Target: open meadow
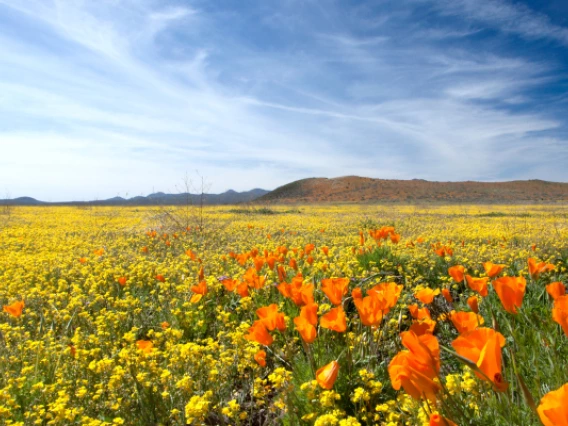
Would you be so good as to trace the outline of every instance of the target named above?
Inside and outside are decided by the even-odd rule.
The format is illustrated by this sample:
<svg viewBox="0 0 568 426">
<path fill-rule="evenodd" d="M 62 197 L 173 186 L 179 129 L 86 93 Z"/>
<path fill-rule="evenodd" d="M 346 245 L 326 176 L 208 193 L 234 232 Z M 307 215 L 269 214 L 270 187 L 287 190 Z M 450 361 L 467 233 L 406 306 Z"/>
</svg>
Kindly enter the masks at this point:
<svg viewBox="0 0 568 426">
<path fill-rule="evenodd" d="M 267 208 L 218 207 L 12 207 L 0 213 L 0 423 L 7 425 L 341 425 L 568 425 L 568 296 L 564 295 L 568 279 L 568 205 L 478 206 L 329 205 L 325 206 L 279 206 Z"/>
</svg>

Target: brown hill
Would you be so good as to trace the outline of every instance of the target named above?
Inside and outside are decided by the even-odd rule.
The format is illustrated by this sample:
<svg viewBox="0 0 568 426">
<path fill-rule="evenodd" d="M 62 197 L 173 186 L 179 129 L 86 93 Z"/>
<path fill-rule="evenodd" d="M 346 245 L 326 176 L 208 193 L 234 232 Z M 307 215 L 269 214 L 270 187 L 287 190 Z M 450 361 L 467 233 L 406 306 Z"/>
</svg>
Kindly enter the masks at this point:
<svg viewBox="0 0 568 426">
<path fill-rule="evenodd" d="M 560 183 L 538 180 L 499 182 L 476 182 L 472 181 L 458 182 L 434 182 L 422 180 L 389 180 L 368 178 L 352 176 L 335 178 L 310 178 L 296 181 L 280 187 L 257 199 L 256 202 L 271 203 L 356 202 L 401 202 L 405 203 L 426 202 L 453 203 L 532 203 L 568 202 L 568 183 Z"/>
</svg>

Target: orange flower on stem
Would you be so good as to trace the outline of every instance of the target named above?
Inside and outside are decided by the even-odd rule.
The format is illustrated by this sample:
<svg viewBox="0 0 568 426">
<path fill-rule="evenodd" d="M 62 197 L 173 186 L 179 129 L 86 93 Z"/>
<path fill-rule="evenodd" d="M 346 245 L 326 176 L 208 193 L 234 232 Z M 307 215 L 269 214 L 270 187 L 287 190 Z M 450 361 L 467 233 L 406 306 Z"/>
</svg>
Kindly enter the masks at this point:
<svg viewBox="0 0 568 426">
<path fill-rule="evenodd" d="M 363 298 L 354 298 L 354 303 L 361 319 L 362 324 L 368 326 L 378 326 L 382 321 L 384 313 L 388 306 L 388 301 L 379 293 L 375 292 Z"/>
<path fill-rule="evenodd" d="M 413 398 L 418 400 L 424 397 L 434 402 L 436 401 L 436 395 L 441 388 L 440 384 L 433 380 L 438 376 L 440 368 L 440 352 L 438 340 L 432 334 L 425 334 L 418 336 L 411 331 L 401 333 L 402 343 L 408 350 L 401 351 L 393 358 L 388 367 L 389 374 L 393 388 L 398 391 L 401 387 Z"/>
<path fill-rule="evenodd" d="M 559 297 L 554 301 L 554 305 L 552 310 L 552 314 L 553 320 L 559 324 L 562 328 L 567 337 L 568 335 L 568 295 L 564 295 Z"/>
<path fill-rule="evenodd" d="M 247 340 L 251 341 L 255 341 L 260 344 L 268 346 L 273 343 L 273 339 L 266 328 L 262 321 L 259 320 L 254 322 L 252 326 L 248 330 L 248 334 L 244 336 Z"/>
<path fill-rule="evenodd" d="M 448 419 L 437 413 L 433 413 L 430 415 L 429 422 L 429 426 L 457 426 L 454 422 Z"/>
<path fill-rule="evenodd" d="M 140 350 L 147 354 L 151 353 L 153 349 L 153 344 L 151 341 L 147 340 L 139 340 L 136 342 L 139 350 Z"/>
<path fill-rule="evenodd" d="M 265 283 L 265 278 L 259 276 L 254 268 L 249 268 L 244 275 L 244 281 L 246 281 L 249 286 L 250 287 L 256 289 L 260 289 L 264 287 Z"/>
<path fill-rule="evenodd" d="M 484 323 L 484 319 L 479 315 L 473 312 L 461 312 L 451 311 L 449 315 L 450 319 L 457 330 L 459 334 L 462 334 L 470 332 L 476 329 Z"/>
<path fill-rule="evenodd" d="M 546 290 L 549 295 L 555 300 L 559 297 L 565 295 L 566 293 L 566 289 L 563 283 L 561 282 L 554 282 L 546 286 Z"/>
<path fill-rule="evenodd" d="M 463 282 L 464 278 L 464 274 L 465 268 L 461 265 L 456 265 L 454 266 L 453 266 L 448 269 L 448 273 L 456 283 L 460 283 Z"/>
<path fill-rule="evenodd" d="M 221 282 L 225 289 L 230 292 L 234 291 L 236 287 L 239 282 L 238 281 L 231 278 L 225 278 L 227 279 L 223 279 Z"/>
<path fill-rule="evenodd" d="M 317 334 L 315 326 L 310 323 L 307 319 L 301 316 L 299 316 L 293 319 L 297 331 L 299 332 L 302 338 L 305 342 L 309 344 L 313 342 L 317 338 Z"/>
<path fill-rule="evenodd" d="M 425 304 L 431 304 L 435 296 L 440 294 L 440 289 L 436 289 L 434 290 L 430 288 L 425 288 L 414 293 L 414 297 L 419 300 Z"/>
<path fill-rule="evenodd" d="M 122 276 L 117 279 L 117 281 L 121 286 L 125 286 L 127 281 L 127 277 Z"/>
<path fill-rule="evenodd" d="M 427 319 L 431 319 L 431 316 L 429 311 L 427 307 L 420 308 L 419 309 L 417 304 L 411 304 L 413 305 L 408 305 L 408 308 L 410 313 L 413 318 L 418 320 Z"/>
<path fill-rule="evenodd" d="M 301 308 L 300 317 L 301 317 L 305 318 L 308 322 L 314 326 L 318 325 L 317 324 L 318 318 L 317 311 L 318 313 L 318 306 L 316 303 L 312 303 L 306 305 Z"/>
<path fill-rule="evenodd" d="M 503 335 L 490 328 L 479 328 L 469 333 L 461 335 L 452 342 L 453 347 L 459 355 L 467 359 L 476 364 L 480 372 L 476 371 L 476 375 L 482 379 L 491 381 L 496 390 L 503 392 L 507 389 L 508 385 L 503 379 L 502 374 L 502 356 L 501 349 L 505 344 L 505 339 Z"/>
<path fill-rule="evenodd" d="M 349 282 L 349 278 L 331 278 L 327 279 L 323 279 L 321 282 L 323 291 L 329 299 L 334 305 L 340 305 L 342 302 L 342 298 L 347 294 Z"/>
<path fill-rule="evenodd" d="M 473 290 L 479 293 L 482 297 L 486 297 L 488 294 L 488 288 L 487 284 L 489 280 L 489 277 L 477 278 L 471 277 L 470 275 L 466 275 L 466 281 L 469 287 Z"/>
<path fill-rule="evenodd" d="M 347 328 L 346 321 L 346 317 L 343 307 L 339 306 L 332 309 L 320 318 L 320 323 L 321 327 L 329 329 L 338 332 L 345 332 Z"/>
<path fill-rule="evenodd" d="M 3 311 L 17 318 L 19 318 L 22 314 L 25 305 L 24 301 L 16 301 L 9 305 L 3 306 Z"/>
<path fill-rule="evenodd" d="M 339 369 L 339 363 L 336 361 L 332 361 L 332 362 L 322 367 L 316 371 L 316 379 L 318 384 L 324 389 L 328 390 L 332 389 L 337 377 Z"/>
<path fill-rule="evenodd" d="M 555 266 L 552 264 L 548 264 L 544 262 L 537 263 L 536 259 L 532 258 L 528 258 L 528 263 L 529 273 L 534 280 L 538 279 L 539 275 L 542 273 L 554 270 Z"/>
<path fill-rule="evenodd" d="M 383 311 L 383 315 L 387 315 L 390 311 L 391 308 L 395 306 L 398 300 L 403 288 L 404 287 L 393 282 L 389 282 L 387 283 L 381 283 L 368 290 L 367 294 L 372 296 L 374 292 L 375 293 L 381 296 L 385 301 L 386 305 Z"/>
<path fill-rule="evenodd" d="M 195 294 L 191 297 L 190 302 L 193 303 L 198 303 L 204 295 L 206 295 L 208 291 L 206 281 L 201 281 L 198 285 L 194 286 L 193 286 L 189 289 Z"/>
<path fill-rule="evenodd" d="M 568 400 L 568 382 L 558 389 L 550 392 L 546 394 L 542 397 L 537 410 L 540 419 L 544 426 L 568 426 L 568 406 L 566 403 Z"/>
<path fill-rule="evenodd" d="M 471 310 L 475 313 L 479 313 L 479 300 L 478 296 L 471 296 L 467 299 L 467 303 Z"/>
<path fill-rule="evenodd" d="M 267 329 L 271 331 L 275 329 L 282 331 L 286 330 L 286 326 L 284 314 L 278 312 L 278 307 L 275 303 L 265 307 L 258 308 L 256 312 L 258 316 Z"/>
<path fill-rule="evenodd" d="M 515 314 L 517 313 L 517 308 L 520 308 L 525 294 L 526 286 L 526 281 L 524 277 L 502 277 L 492 282 L 494 288 L 506 311 Z"/>
<path fill-rule="evenodd" d="M 441 290 L 443 296 L 448 303 L 452 303 L 453 302 L 453 298 L 449 289 L 445 288 Z"/>
<path fill-rule="evenodd" d="M 418 336 L 425 334 L 433 334 L 435 327 L 437 323 L 433 319 L 425 318 L 420 320 L 414 320 L 409 330 L 413 332 Z"/>
<path fill-rule="evenodd" d="M 254 359 L 260 366 L 265 367 L 266 365 L 266 353 L 264 350 L 260 350 L 254 355 Z"/>
<path fill-rule="evenodd" d="M 492 278 L 496 276 L 502 272 L 502 270 L 508 265 L 500 264 L 493 264 L 493 263 L 488 261 L 488 262 L 483 263 L 483 266 L 485 270 L 488 277 Z"/>
</svg>

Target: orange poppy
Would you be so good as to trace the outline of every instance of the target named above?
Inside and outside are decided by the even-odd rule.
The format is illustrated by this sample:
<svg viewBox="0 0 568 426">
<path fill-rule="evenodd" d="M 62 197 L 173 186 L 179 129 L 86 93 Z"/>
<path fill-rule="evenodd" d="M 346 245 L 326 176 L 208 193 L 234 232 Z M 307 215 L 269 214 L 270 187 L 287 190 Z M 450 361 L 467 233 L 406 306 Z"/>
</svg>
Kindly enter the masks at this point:
<svg viewBox="0 0 568 426">
<path fill-rule="evenodd" d="M 467 333 L 472 331 L 484 324 L 484 319 L 479 315 L 473 312 L 461 312 L 451 311 L 449 315 L 451 321 L 456 328 L 459 334 Z"/>
<path fill-rule="evenodd" d="M 324 389 L 328 390 L 332 389 L 337 377 L 339 369 L 339 363 L 335 360 L 330 363 L 322 367 L 316 371 L 316 379 L 318 384 Z"/>
<path fill-rule="evenodd" d="M 354 298 L 354 303 L 361 319 L 362 324 L 368 326 L 377 326 L 382 322 L 384 311 L 387 306 L 387 300 L 379 293 L 375 292 L 363 298 Z"/>
<path fill-rule="evenodd" d="M 324 315 L 320 317 L 320 323 L 321 327 L 329 329 L 334 331 L 341 332 L 345 332 L 347 328 L 345 312 L 341 306 L 332 309 Z"/>
<path fill-rule="evenodd" d="M 201 266 L 198 273 L 198 280 L 201 281 L 204 279 L 204 268 L 205 267 Z"/>
<path fill-rule="evenodd" d="M 306 319 L 309 323 L 313 325 L 317 325 L 318 316 L 317 315 L 318 309 L 318 305 L 315 303 L 311 303 L 306 305 L 301 308 L 300 316 Z"/>
<path fill-rule="evenodd" d="M 457 265 L 453 266 L 448 269 L 448 273 L 453 279 L 456 283 L 460 283 L 463 282 L 464 278 L 464 274 L 465 268 L 461 265 Z"/>
<path fill-rule="evenodd" d="M 419 300 L 425 304 L 431 304 L 435 296 L 440 294 L 440 289 L 437 289 L 425 288 L 421 290 L 420 290 L 415 293 L 414 292 L 414 297 Z"/>
<path fill-rule="evenodd" d="M 559 297 L 565 295 L 566 293 L 566 289 L 563 283 L 561 282 L 554 282 L 546 286 L 546 290 L 549 295 L 555 300 Z"/>
<path fill-rule="evenodd" d="M 19 318 L 22 314 L 25 304 L 23 300 L 21 301 L 16 301 L 9 305 L 3 306 L 3 311 L 17 318 Z"/>
<path fill-rule="evenodd" d="M 418 336 L 411 331 L 401 333 L 402 343 L 408 350 L 400 351 L 392 360 L 389 364 L 388 370 L 392 385 L 395 390 L 399 390 L 402 387 L 412 398 L 417 399 L 424 397 L 432 401 L 436 401 L 436 395 L 442 387 L 434 380 L 438 375 L 440 367 L 440 352 L 438 340 L 432 334 L 425 334 Z"/>
<path fill-rule="evenodd" d="M 279 330 L 283 332 L 286 328 L 285 318 L 283 313 L 278 312 L 278 307 L 276 304 L 274 304 L 257 309 L 256 313 L 260 319 L 267 329 L 271 331 L 277 328 Z"/>
<path fill-rule="evenodd" d="M 559 388 L 546 394 L 542 397 L 537 410 L 540 419 L 544 426 L 568 426 L 568 406 L 566 403 L 568 400 L 568 382 Z"/>
<path fill-rule="evenodd" d="M 397 244 L 398 244 L 401 238 L 401 236 L 400 234 L 392 233 L 390 235 L 390 239 L 392 243 Z"/>
<path fill-rule="evenodd" d="M 363 294 L 361 288 L 357 287 L 358 288 L 353 289 L 351 293 L 352 298 L 354 299 L 358 299 L 363 298 Z"/>
<path fill-rule="evenodd" d="M 341 305 L 343 296 L 347 294 L 349 282 L 349 278 L 330 278 L 328 279 L 323 279 L 321 282 L 323 291 L 329 299 L 334 305 Z"/>
<path fill-rule="evenodd" d="M 427 319 L 431 319 L 430 311 L 429 311 L 427 307 L 420 308 L 419 309 L 417 304 L 411 304 L 413 305 L 408 305 L 408 308 L 410 313 L 413 318 L 418 320 Z"/>
<path fill-rule="evenodd" d="M 329 256 L 329 248 L 327 246 L 323 246 L 322 248 L 321 246 L 321 251 L 323 252 L 325 256 Z"/>
<path fill-rule="evenodd" d="M 206 281 L 200 281 L 198 285 L 194 286 L 193 286 L 189 289 L 194 293 L 202 295 L 206 295 L 208 291 Z"/>
<path fill-rule="evenodd" d="M 83 257 L 81 257 L 80 259 L 79 257 L 79 261 L 81 264 L 85 264 L 87 262 L 87 258 Z"/>
<path fill-rule="evenodd" d="M 487 284 L 489 280 L 489 277 L 477 278 L 471 277 L 470 275 L 466 275 L 466 281 L 469 287 L 473 290 L 479 293 L 482 297 L 486 297 L 488 294 L 488 289 Z"/>
<path fill-rule="evenodd" d="M 372 295 L 374 293 L 378 294 L 385 299 L 386 303 L 383 309 L 383 314 L 386 315 L 390 312 L 390 309 L 395 306 L 402 291 L 404 285 L 399 285 L 393 282 L 386 283 L 381 283 L 376 285 L 368 291 L 368 295 Z"/>
<path fill-rule="evenodd" d="M 151 341 L 147 340 L 139 340 L 136 342 L 139 350 L 140 350 L 147 354 L 151 353 L 153 349 L 153 344 Z"/>
<path fill-rule="evenodd" d="M 165 321 L 160 324 L 162 329 L 164 329 L 164 330 L 170 327 L 172 325 L 166 321 Z"/>
<path fill-rule="evenodd" d="M 437 255 L 441 257 L 452 256 L 453 256 L 453 249 L 450 247 L 446 246 L 442 246 L 437 248 L 435 246 L 434 250 Z"/>
<path fill-rule="evenodd" d="M 94 252 L 93 253 L 98 256 L 102 256 L 105 252 L 104 248 L 99 248 L 101 249 L 94 250 Z"/>
<path fill-rule="evenodd" d="M 536 259 L 532 258 L 528 258 L 528 263 L 529 273 L 534 280 L 538 279 L 539 275 L 546 272 L 551 271 L 555 269 L 555 265 L 544 262 L 537 263 Z"/>
<path fill-rule="evenodd" d="M 248 284 L 250 288 L 259 289 L 265 286 L 265 278 L 259 276 L 254 268 L 250 268 L 245 272 L 244 279 Z"/>
<path fill-rule="evenodd" d="M 289 298 L 294 301 L 297 306 L 301 306 L 305 304 L 314 303 L 313 295 L 314 285 L 310 283 L 310 284 L 303 285 L 303 277 L 301 273 L 298 273 L 292 280 L 291 284 L 284 282 L 280 283 L 277 287 L 279 291 L 284 297 Z"/>
<path fill-rule="evenodd" d="M 244 336 L 247 340 L 251 341 L 255 341 L 263 345 L 268 346 L 273 343 L 273 337 L 269 334 L 267 329 L 262 321 L 259 320 L 254 322 L 252 326 L 248 330 L 248 334 Z"/>
<path fill-rule="evenodd" d="M 121 286 L 125 286 L 127 281 L 127 277 L 122 276 L 117 279 L 117 281 Z"/>
<path fill-rule="evenodd" d="M 458 426 L 454 422 L 448 419 L 437 413 L 433 413 L 430 415 L 429 422 L 429 426 Z"/>
<path fill-rule="evenodd" d="M 194 286 L 193 286 L 189 289 L 195 294 L 191 297 L 190 302 L 196 304 L 194 303 L 198 303 L 201 300 L 203 296 L 207 294 L 208 291 L 206 282 L 205 281 L 201 281 L 198 285 Z"/>
<path fill-rule="evenodd" d="M 289 266 L 295 270 L 297 271 L 298 270 L 298 266 L 297 262 L 295 258 L 291 258 L 289 262 Z"/>
<path fill-rule="evenodd" d="M 229 278 L 225 278 L 227 279 L 223 279 L 221 282 L 225 289 L 230 292 L 234 291 L 236 287 L 239 282 L 236 280 Z"/>
<path fill-rule="evenodd" d="M 238 282 L 237 286 L 236 287 L 236 292 L 242 297 L 248 297 L 249 295 L 248 287 L 248 283 L 244 282 Z"/>
<path fill-rule="evenodd" d="M 453 302 L 453 298 L 449 289 L 445 288 L 444 287 L 441 291 L 443 296 L 448 303 L 452 303 Z"/>
<path fill-rule="evenodd" d="M 505 339 L 503 335 L 490 328 L 479 328 L 471 332 L 458 336 L 452 343 L 453 347 L 459 355 L 475 363 L 481 372 L 476 372 L 477 376 L 482 379 L 489 380 L 493 383 L 494 388 L 499 391 L 505 391 L 509 385 L 503 379 L 501 374 L 502 360 L 501 348 L 505 345 Z"/>
<path fill-rule="evenodd" d="M 477 296 L 471 296 L 467 299 L 467 303 L 470 308 L 474 313 L 478 314 L 479 312 L 479 300 Z"/>
<path fill-rule="evenodd" d="M 524 277 L 503 277 L 493 281 L 492 284 L 504 307 L 507 312 L 515 314 L 517 313 L 517 308 L 520 308 L 523 300 L 526 288 L 526 281 Z"/>
<path fill-rule="evenodd" d="M 254 359 L 260 366 L 265 367 L 266 365 L 266 353 L 264 350 L 260 350 L 254 355 Z"/>
<path fill-rule="evenodd" d="M 488 261 L 488 262 L 483 263 L 483 266 L 488 277 L 492 278 L 496 276 L 502 272 L 502 270 L 508 265 L 500 264 L 493 264 L 493 263 Z"/>
<path fill-rule="evenodd" d="M 260 272 L 263 267 L 265 263 L 265 259 L 261 257 L 255 257 L 253 260 L 255 267 L 256 271 L 259 272 Z"/>
<path fill-rule="evenodd" d="M 163 275 L 157 274 L 159 275 L 156 275 L 155 279 L 161 282 L 165 282 L 165 277 Z"/>
<path fill-rule="evenodd" d="M 554 321 L 558 323 L 562 328 L 567 337 L 568 335 L 568 295 L 564 295 L 555 299 L 554 304 L 552 311 L 552 316 Z"/>
<path fill-rule="evenodd" d="M 286 280 L 286 276 L 287 276 L 284 266 L 280 265 L 277 267 L 278 277 L 279 281 L 282 282 Z"/>
<path fill-rule="evenodd" d="M 409 330 L 413 332 L 418 336 L 425 334 L 433 334 L 437 322 L 429 318 L 425 318 L 420 320 L 414 320 Z"/>
<path fill-rule="evenodd" d="M 190 249 L 189 249 L 185 251 L 185 254 L 192 260 L 196 260 L 197 258 L 196 254 Z"/>
<path fill-rule="evenodd" d="M 307 343 L 312 343 L 316 339 L 317 335 L 316 329 L 305 317 L 299 316 L 294 318 L 294 322 L 296 329 L 300 334 L 303 340 Z"/>
</svg>

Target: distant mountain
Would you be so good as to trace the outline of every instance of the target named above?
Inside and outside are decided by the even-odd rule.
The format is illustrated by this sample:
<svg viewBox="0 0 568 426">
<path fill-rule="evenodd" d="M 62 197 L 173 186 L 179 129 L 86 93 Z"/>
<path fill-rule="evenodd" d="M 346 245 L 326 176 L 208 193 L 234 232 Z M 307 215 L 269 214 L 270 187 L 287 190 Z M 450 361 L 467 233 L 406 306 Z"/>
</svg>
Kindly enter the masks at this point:
<svg viewBox="0 0 568 426">
<path fill-rule="evenodd" d="M 331 179 L 323 178 L 310 178 L 296 181 L 282 186 L 254 200 L 259 203 L 308 203 L 331 202 L 393 202 L 410 203 L 425 202 L 448 203 L 528 203 L 551 202 L 568 202 L 568 183 L 559 183 L 536 180 L 501 182 L 433 182 L 419 179 L 409 180 L 387 180 L 352 176 Z"/>
<path fill-rule="evenodd" d="M 77 202 L 73 201 L 65 202 L 56 202 L 52 203 L 39 201 L 30 197 L 24 197 L 0 200 L 0 205 L 17 205 L 21 206 L 44 205 L 90 205 L 113 206 L 127 205 L 132 206 L 169 205 L 200 204 L 203 196 L 203 204 L 210 205 L 224 205 L 246 203 L 254 200 L 259 197 L 268 193 L 269 191 L 257 188 L 249 191 L 241 192 L 237 192 L 233 190 L 229 190 L 221 194 L 192 194 L 188 193 L 176 194 L 168 194 L 161 192 L 153 193 L 147 196 L 138 196 L 127 199 L 119 196 L 104 200 L 97 200 L 85 202 Z"/>
<path fill-rule="evenodd" d="M 0 200 L 0 205 L 18 205 L 25 206 L 40 205 L 47 204 L 43 202 L 30 197 L 19 197 L 17 198 Z"/>
</svg>

